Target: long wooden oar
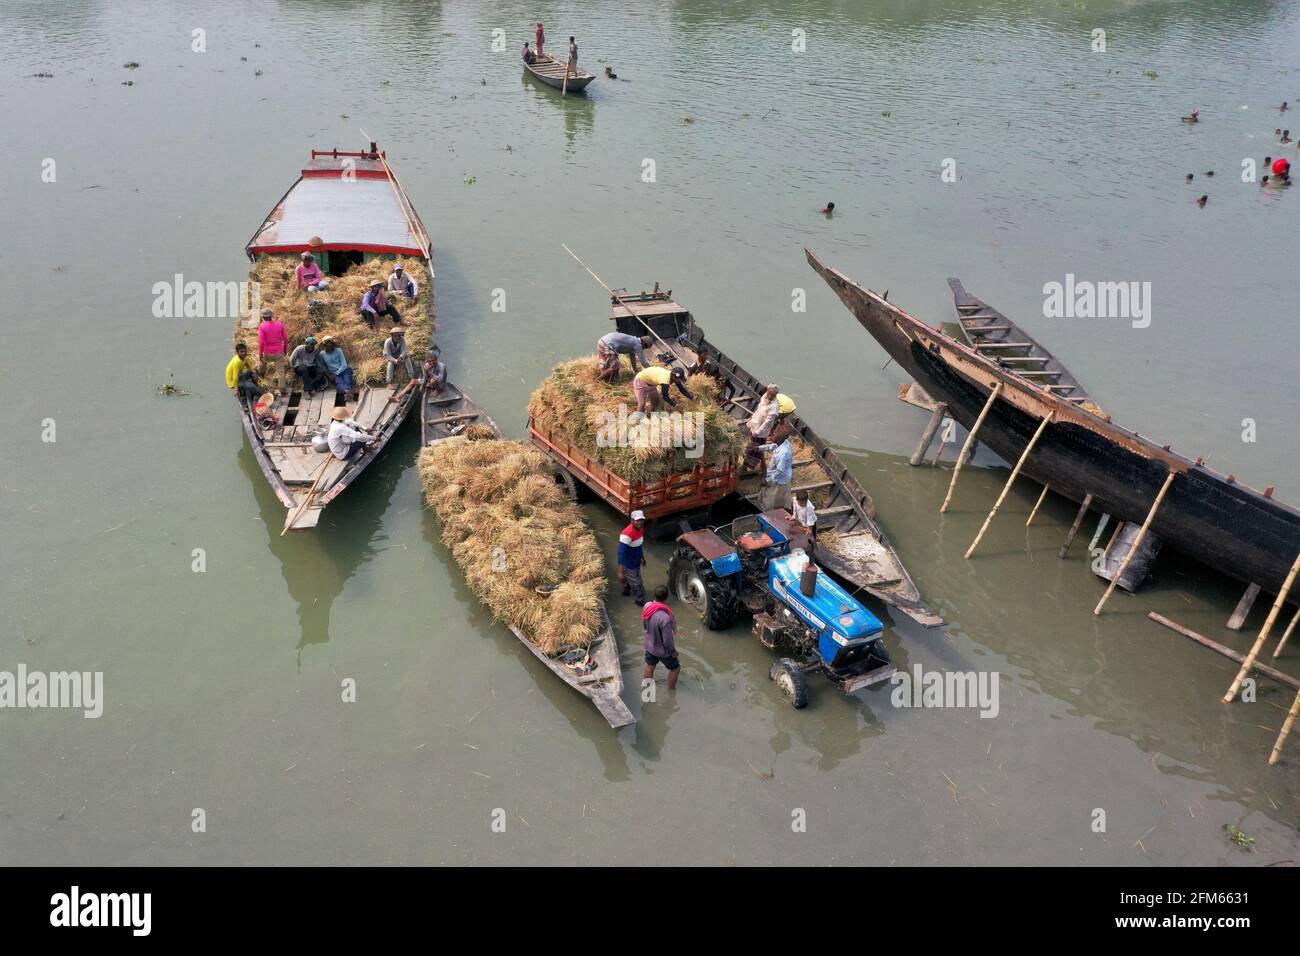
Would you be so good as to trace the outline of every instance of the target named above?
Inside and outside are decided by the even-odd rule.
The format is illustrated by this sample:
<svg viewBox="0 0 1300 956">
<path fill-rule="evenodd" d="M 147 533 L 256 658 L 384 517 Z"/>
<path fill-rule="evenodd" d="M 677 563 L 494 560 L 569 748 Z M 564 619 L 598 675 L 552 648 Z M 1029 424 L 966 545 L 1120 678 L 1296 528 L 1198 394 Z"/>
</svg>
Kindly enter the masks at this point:
<svg viewBox="0 0 1300 956">
<path fill-rule="evenodd" d="M 673 351 L 671 346 L 665 341 L 618 296 L 567 246 L 562 241 L 561 246 L 600 284 L 616 303 L 620 305 L 654 337 L 669 352 Z"/>
<path fill-rule="evenodd" d="M 311 501 L 324 474 L 329 464 L 335 459 L 332 453 L 327 453 L 325 458 L 308 493 L 298 507 L 286 522 L 280 534 L 284 536 L 291 529 Z"/>
</svg>

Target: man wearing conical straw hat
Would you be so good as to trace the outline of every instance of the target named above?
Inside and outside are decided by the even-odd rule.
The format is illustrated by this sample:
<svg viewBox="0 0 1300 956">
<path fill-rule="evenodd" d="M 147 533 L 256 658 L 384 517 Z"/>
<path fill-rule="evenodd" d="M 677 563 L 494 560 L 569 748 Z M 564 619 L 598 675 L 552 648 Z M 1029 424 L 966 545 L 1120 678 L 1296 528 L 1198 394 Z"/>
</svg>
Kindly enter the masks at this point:
<svg viewBox="0 0 1300 956">
<path fill-rule="evenodd" d="M 356 423 L 347 407 L 336 407 L 331 414 L 332 421 L 328 433 L 328 444 L 331 452 L 337 459 L 345 461 L 352 459 L 374 441 L 374 436 Z"/>
</svg>

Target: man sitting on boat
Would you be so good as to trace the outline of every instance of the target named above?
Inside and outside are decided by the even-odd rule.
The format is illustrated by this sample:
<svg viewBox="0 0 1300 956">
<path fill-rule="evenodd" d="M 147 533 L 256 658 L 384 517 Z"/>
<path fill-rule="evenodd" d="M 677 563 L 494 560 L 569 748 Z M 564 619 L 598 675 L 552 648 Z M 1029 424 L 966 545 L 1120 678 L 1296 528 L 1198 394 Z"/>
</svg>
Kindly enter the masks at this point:
<svg viewBox="0 0 1300 956">
<path fill-rule="evenodd" d="M 360 304 L 360 311 L 364 320 L 372 329 L 376 328 L 377 320 L 380 315 L 388 315 L 395 323 L 401 321 L 401 316 L 385 295 L 384 284 L 381 280 L 375 280 L 370 285 Z"/>
<path fill-rule="evenodd" d="M 597 343 L 597 353 L 600 363 L 599 379 L 610 384 L 617 383 L 621 367 L 621 355 L 627 354 L 634 374 L 649 365 L 642 349 L 652 343 L 648 336 L 639 338 L 635 336 L 615 331 L 602 336 Z"/>
<path fill-rule="evenodd" d="M 387 284 L 387 291 L 406 296 L 414 304 L 418 302 L 419 289 L 416 280 L 407 274 L 402 265 L 396 264 Z"/>
<path fill-rule="evenodd" d="M 671 407 L 676 407 L 676 403 L 670 396 L 669 388 L 672 384 L 689 400 L 694 400 L 695 396 L 686 388 L 686 372 L 680 367 L 650 366 L 637 373 L 633 380 L 633 389 L 637 402 L 637 411 L 646 414 L 654 412 L 658 407 L 661 400 Z"/>
<path fill-rule="evenodd" d="M 534 64 L 536 61 L 536 57 L 531 48 L 529 42 L 526 41 L 523 48 L 522 54 L 522 58 L 524 62 L 530 65 Z"/>
<path fill-rule="evenodd" d="M 324 280 L 320 267 L 315 261 L 312 253 L 305 251 L 300 255 L 302 260 L 295 270 L 295 285 L 301 290 L 314 293 L 328 288 L 328 282 Z"/>
<path fill-rule="evenodd" d="M 349 460 L 363 450 L 366 446 L 374 441 L 374 436 L 357 424 L 351 416 L 351 412 L 346 407 L 336 407 L 331 414 L 332 419 L 327 438 L 330 451 L 338 460 Z"/>
<path fill-rule="evenodd" d="M 326 378 L 335 385 L 338 391 L 344 392 L 345 400 L 350 400 L 354 397 L 354 380 L 353 371 L 348 364 L 345 354 L 332 337 L 325 337 L 321 343 L 320 357 L 325 369 Z"/>
<path fill-rule="evenodd" d="M 442 360 L 438 352 L 434 350 L 429 353 L 423 365 L 419 385 L 426 393 L 439 394 L 446 386 L 448 373 L 446 364 Z"/>
<path fill-rule="evenodd" d="M 290 357 L 289 364 L 295 376 L 300 380 L 304 392 L 309 395 L 315 391 L 323 389 L 327 383 L 326 370 L 314 336 L 308 336 L 301 345 L 294 350 Z"/>
<path fill-rule="evenodd" d="M 414 363 L 406 346 L 404 330 L 401 326 L 395 325 L 390 330 L 389 338 L 385 340 L 383 347 L 383 356 L 386 361 L 386 382 L 391 385 L 394 380 L 398 363 L 404 364 L 408 373 L 408 379 L 412 380 L 416 378 Z"/>
<path fill-rule="evenodd" d="M 235 353 L 226 368 L 226 381 L 228 388 L 252 405 L 264 391 L 258 382 L 255 374 L 247 362 L 247 346 L 241 342 L 235 345 Z"/>
<path fill-rule="evenodd" d="M 816 540 L 817 528 L 817 522 L 816 509 L 806 490 L 798 490 L 793 497 L 790 513 L 790 519 L 796 525 L 808 536 L 809 542 L 806 550 L 811 558 Z"/>
</svg>

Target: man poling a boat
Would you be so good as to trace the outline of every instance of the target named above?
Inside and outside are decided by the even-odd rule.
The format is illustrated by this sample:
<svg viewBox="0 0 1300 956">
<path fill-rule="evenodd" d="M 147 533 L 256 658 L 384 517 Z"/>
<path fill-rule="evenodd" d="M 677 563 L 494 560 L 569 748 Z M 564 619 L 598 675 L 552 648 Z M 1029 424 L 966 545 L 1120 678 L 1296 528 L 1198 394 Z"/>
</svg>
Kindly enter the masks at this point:
<svg viewBox="0 0 1300 956">
<path fill-rule="evenodd" d="M 338 459 L 346 461 L 352 458 L 375 440 L 375 436 L 357 424 L 352 417 L 352 413 L 344 406 L 333 409 L 327 438 L 330 452 Z"/>
<path fill-rule="evenodd" d="M 631 595 L 638 606 L 645 605 L 645 595 L 642 577 L 642 569 L 646 562 L 644 554 L 644 536 L 645 516 L 642 510 L 634 510 L 631 515 L 631 521 L 620 534 L 618 554 L 618 572 L 622 595 Z"/>
<path fill-rule="evenodd" d="M 674 614 L 666 602 L 669 595 L 668 587 L 661 585 L 655 590 L 654 600 L 644 605 L 642 616 L 645 633 L 645 641 L 643 681 L 652 681 L 656 666 L 662 662 L 668 671 L 668 690 L 675 689 L 680 673 L 680 664 L 675 643 L 677 625 Z"/>
<path fill-rule="evenodd" d="M 574 37 L 570 35 L 569 39 L 568 54 L 566 68 L 566 78 L 577 75 L 577 69 L 578 49 Z"/>
</svg>

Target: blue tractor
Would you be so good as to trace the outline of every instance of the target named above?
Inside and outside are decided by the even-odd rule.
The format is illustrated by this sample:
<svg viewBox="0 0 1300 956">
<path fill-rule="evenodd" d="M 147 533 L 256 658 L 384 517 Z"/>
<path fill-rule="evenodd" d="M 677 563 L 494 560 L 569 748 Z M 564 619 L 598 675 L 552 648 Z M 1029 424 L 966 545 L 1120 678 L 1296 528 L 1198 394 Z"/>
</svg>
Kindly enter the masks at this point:
<svg viewBox="0 0 1300 956">
<path fill-rule="evenodd" d="M 806 674 L 821 672 L 847 693 L 890 678 L 896 671 L 883 644 L 883 624 L 808 558 L 808 539 L 781 509 L 735 519 L 729 526 L 682 533 L 669 565 L 669 587 L 676 597 L 696 608 L 709 630 L 721 631 L 732 625 L 743 608 L 753 614 L 753 632 L 763 645 L 780 655 L 771 668 L 770 677 L 795 709 L 807 706 Z"/>
</svg>

